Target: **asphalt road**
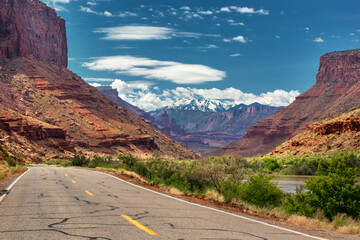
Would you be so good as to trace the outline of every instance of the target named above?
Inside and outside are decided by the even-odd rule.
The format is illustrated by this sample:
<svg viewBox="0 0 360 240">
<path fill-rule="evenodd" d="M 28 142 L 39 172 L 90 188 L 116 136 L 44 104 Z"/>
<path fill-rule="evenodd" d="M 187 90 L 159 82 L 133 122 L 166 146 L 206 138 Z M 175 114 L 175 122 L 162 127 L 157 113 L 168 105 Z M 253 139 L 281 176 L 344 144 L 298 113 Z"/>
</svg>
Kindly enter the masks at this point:
<svg viewBox="0 0 360 240">
<path fill-rule="evenodd" d="M 0 204 L 0 239 L 10 240 L 15 239 L 144 239 L 253 239 L 257 240 L 266 239 L 286 240 L 309 239 L 320 239 L 314 237 L 258 222 L 233 214 L 220 211 L 179 200 L 132 185 L 109 175 L 94 171 L 83 169 L 37 166 L 30 168 L 26 174 L 18 181 Z"/>
</svg>

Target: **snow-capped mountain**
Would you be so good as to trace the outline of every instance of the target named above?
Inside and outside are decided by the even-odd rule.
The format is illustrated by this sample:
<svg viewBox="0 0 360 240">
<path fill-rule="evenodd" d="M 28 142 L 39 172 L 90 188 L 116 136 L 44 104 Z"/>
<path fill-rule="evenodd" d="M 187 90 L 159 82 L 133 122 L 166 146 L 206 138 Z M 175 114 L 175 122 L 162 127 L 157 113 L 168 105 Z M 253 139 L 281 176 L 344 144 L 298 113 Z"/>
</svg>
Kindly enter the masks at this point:
<svg viewBox="0 0 360 240">
<path fill-rule="evenodd" d="M 212 100 L 204 99 L 200 100 L 196 99 L 191 99 L 193 100 L 185 100 L 181 103 L 176 105 L 177 106 L 173 106 L 173 108 L 184 110 L 190 110 L 206 112 L 222 112 L 226 111 L 231 107 L 233 106 L 226 104 L 225 104 L 220 101 L 216 100 Z"/>
</svg>

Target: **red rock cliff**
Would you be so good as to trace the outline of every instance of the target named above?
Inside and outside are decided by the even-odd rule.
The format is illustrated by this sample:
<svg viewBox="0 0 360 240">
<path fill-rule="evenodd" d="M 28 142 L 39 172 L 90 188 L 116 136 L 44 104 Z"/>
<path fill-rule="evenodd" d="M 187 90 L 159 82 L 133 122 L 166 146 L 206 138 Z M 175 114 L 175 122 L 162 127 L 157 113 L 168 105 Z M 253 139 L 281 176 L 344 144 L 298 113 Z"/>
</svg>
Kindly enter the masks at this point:
<svg viewBox="0 0 360 240">
<path fill-rule="evenodd" d="M 321 57 L 319 69 L 316 79 L 316 84 L 306 92 L 297 97 L 293 103 L 277 112 L 273 115 L 258 122 L 251 127 L 241 141 L 234 142 L 209 154 L 212 155 L 232 155 L 236 154 L 246 156 L 258 155 L 267 153 L 283 142 L 294 136 L 306 128 L 310 123 L 347 112 L 356 107 L 360 107 L 360 49 L 347 51 L 328 53 Z"/>
<path fill-rule="evenodd" d="M 57 16 L 56 12 L 38 0 L 0 0 L 0 58 L 26 57 L 31 59 L 35 59 L 46 62 L 54 62 L 62 66 L 67 67 L 68 60 L 67 51 L 67 41 L 65 24 L 64 20 Z"/>
</svg>

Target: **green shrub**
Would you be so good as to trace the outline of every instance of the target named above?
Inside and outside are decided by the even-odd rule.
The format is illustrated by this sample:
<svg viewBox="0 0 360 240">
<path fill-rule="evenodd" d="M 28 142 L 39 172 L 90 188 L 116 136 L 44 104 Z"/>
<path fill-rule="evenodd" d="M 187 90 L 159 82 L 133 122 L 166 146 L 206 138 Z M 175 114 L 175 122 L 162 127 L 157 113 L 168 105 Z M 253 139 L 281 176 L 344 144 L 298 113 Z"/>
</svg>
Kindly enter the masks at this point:
<svg viewBox="0 0 360 240">
<path fill-rule="evenodd" d="M 224 202 L 227 203 L 233 202 L 231 201 L 234 199 L 238 199 L 239 197 L 239 191 L 241 187 L 241 181 L 238 181 L 238 182 L 234 184 L 234 183 L 230 181 L 226 181 L 221 183 L 221 194 L 224 198 Z"/>
<path fill-rule="evenodd" d="M 89 162 L 89 161 L 88 158 L 87 160 L 85 156 L 81 156 L 75 155 L 71 163 L 72 166 L 87 166 Z"/>
<path fill-rule="evenodd" d="M 277 162 L 275 161 L 277 160 L 272 159 L 268 162 L 268 166 L 267 166 L 270 171 L 272 172 L 279 168 L 279 166 Z"/>
<path fill-rule="evenodd" d="M 360 186 L 356 185 L 357 169 L 348 166 L 348 161 L 343 157 L 332 158 L 328 165 L 327 170 L 321 172 L 327 172 L 328 176 L 313 177 L 308 180 L 305 187 L 308 191 L 307 192 L 295 195 L 286 199 L 284 207 L 287 212 L 313 217 L 315 213 L 318 210 L 322 211 L 327 218 L 331 221 L 337 214 L 346 214 L 357 220 L 360 216 Z"/>
<path fill-rule="evenodd" d="M 0 150 L 7 158 L 9 155 L 5 148 L 0 144 Z"/>
<path fill-rule="evenodd" d="M 88 166 L 91 168 L 95 168 L 99 166 L 104 166 L 108 164 L 108 160 L 106 158 L 98 157 L 100 156 L 96 156 L 89 162 Z"/>
<path fill-rule="evenodd" d="M 118 157 L 119 161 L 120 161 L 126 166 L 130 168 L 134 166 L 137 161 L 138 163 L 138 159 L 132 156 L 128 155 L 119 155 Z"/>
<path fill-rule="evenodd" d="M 298 193 L 300 194 L 288 195 L 286 196 L 282 205 L 282 207 L 287 213 L 291 214 L 295 214 L 295 213 L 302 216 L 310 217 L 314 217 L 315 213 L 317 212 L 318 208 L 313 206 L 311 203 L 311 198 L 308 194 L 304 193 Z"/>
<path fill-rule="evenodd" d="M 148 169 L 145 163 L 143 162 L 136 162 L 134 166 L 133 165 L 133 170 L 138 174 L 142 176 L 146 176 L 147 175 L 149 170 Z"/>
<path fill-rule="evenodd" d="M 16 161 L 13 157 L 9 156 L 7 156 L 5 160 L 6 160 L 10 168 L 11 167 L 15 167 L 17 165 Z"/>
<path fill-rule="evenodd" d="M 278 206 L 281 204 L 284 194 L 282 190 L 277 187 L 275 183 L 271 182 L 271 177 L 260 174 L 260 175 L 251 176 L 246 185 L 245 185 L 240 188 L 240 198 L 245 201 L 251 204 L 262 207 L 267 207 Z"/>
</svg>

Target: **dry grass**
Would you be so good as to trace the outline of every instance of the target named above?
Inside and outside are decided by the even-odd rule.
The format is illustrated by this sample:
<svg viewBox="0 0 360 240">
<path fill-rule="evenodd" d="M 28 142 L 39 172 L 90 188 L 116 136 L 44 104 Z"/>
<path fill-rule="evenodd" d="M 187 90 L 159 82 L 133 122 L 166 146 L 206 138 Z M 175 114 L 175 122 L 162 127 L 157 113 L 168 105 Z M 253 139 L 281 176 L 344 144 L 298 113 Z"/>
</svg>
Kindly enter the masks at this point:
<svg viewBox="0 0 360 240">
<path fill-rule="evenodd" d="M 9 167 L 6 161 L 0 161 L 0 180 L 4 179 L 12 175 L 26 171 L 26 167 L 21 165 L 18 165 L 14 167 Z"/>
<path fill-rule="evenodd" d="M 327 230 L 334 231 L 345 234 L 355 234 L 360 236 L 360 222 L 355 220 L 350 217 L 345 216 L 343 215 L 339 215 L 331 222 L 327 220 L 320 217 L 320 219 L 316 218 L 308 218 L 303 216 L 293 215 L 288 218 L 288 222 L 289 222 L 295 225 L 300 226 L 307 227 L 315 229 Z"/>
<path fill-rule="evenodd" d="M 173 195 L 179 196 L 184 195 L 184 193 L 176 188 L 172 187 L 171 186 L 168 190 L 169 193 Z"/>
<path fill-rule="evenodd" d="M 134 172 L 125 170 L 126 169 L 117 169 L 117 170 L 101 168 L 102 167 L 98 167 L 96 168 L 108 171 L 112 171 L 117 172 L 131 178 L 135 179 L 140 182 L 142 183 L 146 183 L 147 184 L 148 182 L 145 178 L 138 174 Z"/>
<path fill-rule="evenodd" d="M 205 197 L 209 199 L 213 199 L 217 201 L 224 202 L 224 197 L 216 191 L 212 189 L 211 190 L 207 190 L 205 194 Z"/>
</svg>

